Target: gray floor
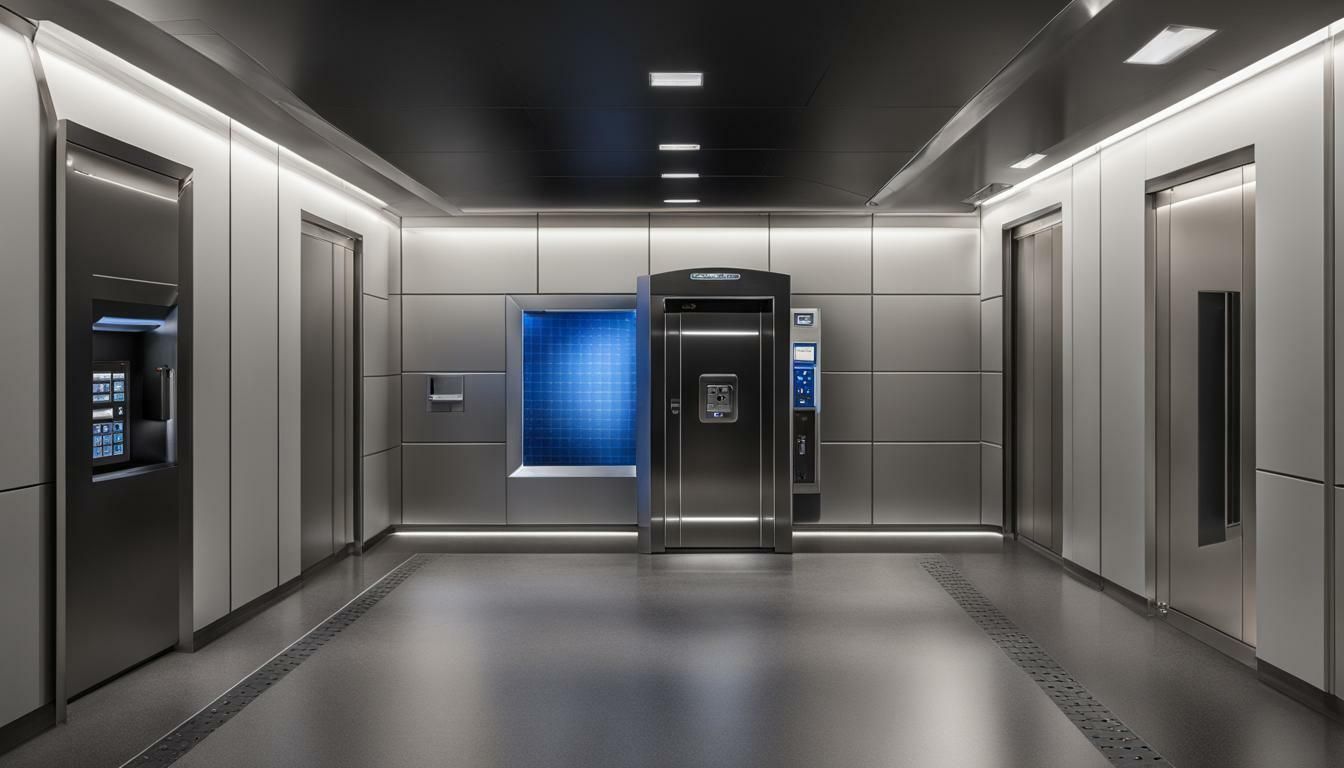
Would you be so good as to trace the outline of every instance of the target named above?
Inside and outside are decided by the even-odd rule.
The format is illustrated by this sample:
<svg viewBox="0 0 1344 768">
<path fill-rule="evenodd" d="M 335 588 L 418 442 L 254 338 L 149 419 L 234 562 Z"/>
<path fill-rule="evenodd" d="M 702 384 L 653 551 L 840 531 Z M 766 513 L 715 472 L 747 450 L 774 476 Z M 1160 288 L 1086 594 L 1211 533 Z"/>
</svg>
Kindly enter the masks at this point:
<svg viewBox="0 0 1344 768">
<path fill-rule="evenodd" d="M 685 555 L 650 558 L 627 554 L 513 554 L 446 554 L 431 562 L 178 763 L 182 766 L 1103 766 L 1108 764 L 1035 684 L 1002 653 L 921 567 L 914 554 Z M 1126 723 L 1177 766 L 1344 765 L 1344 729 L 1258 683 L 1250 670 L 1078 583 L 1032 553 L 1010 546 L 1005 553 L 947 555 L 977 587 Z M 432 551 L 432 541 L 395 538 L 364 557 L 345 560 L 281 604 L 197 654 L 167 656 L 77 701 L 68 723 L 0 759 L 0 766 L 115 766 L 132 756 L 315 624 L 413 551 Z"/>
</svg>

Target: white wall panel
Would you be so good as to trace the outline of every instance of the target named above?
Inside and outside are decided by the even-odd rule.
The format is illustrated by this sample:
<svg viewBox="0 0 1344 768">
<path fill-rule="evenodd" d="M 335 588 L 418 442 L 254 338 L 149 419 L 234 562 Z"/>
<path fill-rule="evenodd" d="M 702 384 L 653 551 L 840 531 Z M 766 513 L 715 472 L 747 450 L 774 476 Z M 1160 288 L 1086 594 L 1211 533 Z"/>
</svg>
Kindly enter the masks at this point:
<svg viewBox="0 0 1344 768">
<path fill-rule="evenodd" d="M 770 270 L 791 274 L 791 290 L 795 293 L 870 293 L 872 285 L 872 216 L 831 216 L 770 214 Z"/>
<path fill-rule="evenodd" d="M 231 152 L 231 300 L 230 472 L 230 609 L 235 609 L 278 585 L 278 381 L 276 368 L 278 355 L 278 238 L 276 213 L 278 202 L 278 148 L 247 131 L 234 130 Z"/>
<path fill-rule="evenodd" d="M 875 216 L 873 227 L 873 289 L 874 293 L 949 294 L 978 294 L 980 290 L 980 234 L 978 217 L 971 216 L 917 217 L 895 216 Z"/>
<path fill-rule="evenodd" d="M 6 403 L 7 438 L 0 446 L 0 490 L 53 481 L 53 470 L 49 458 L 53 450 L 54 428 L 51 417 L 53 383 L 47 354 L 52 338 L 49 270 L 41 252 L 38 184 L 42 157 L 37 150 L 40 139 L 40 104 L 26 40 L 8 28 L 0 28 L 0 135 L 0 257 L 0 354 L 6 362 L 4 376 L 0 378 L 0 402 Z"/>
<path fill-rule="evenodd" d="M 362 318 L 363 376 L 378 376 L 401 373 L 400 349 L 400 307 L 401 297 L 395 295 L 385 299 L 365 294 L 361 299 L 363 303 Z"/>
<path fill-rule="evenodd" d="M 637 277 L 649 271 L 649 216 L 645 214 L 615 216 L 589 216 L 541 215 L 538 237 L 539 287 L 541 293 L 634 293 Z"/>
<path fill-rule="evenodd" d="M 655 273 L 705 267 L 721 267 L 760 270 L 769 270 L 770 233 L 767 214 L 728 215 L 656 214 L 651 217 L 650 242 L 650 272 Z"/>
<path fill-rule="evenodd" d="M 1324 687 L 1325 658 L 1324 635 L 1325 630 L 1324 491 L 1323 485 L 1265 472 L 1256 472 L 1257 579 L 1257 657 L 1317 687 Z"/>
<path fill-rule="evenodd" d="M 193 491 L 194 625 L 197 629 L 226 614 L 230 605 L 230 469 L 229 442 L 215 437 L 229 432 L 229 409 L 204 405 L 229 402 L 230 371 L 229 212 L 230 131 L 228 119 L 216 112 L 178 105 L 171 108 L 158 101 L 133 93 L 63 57 L 47 52 L 42 60 L 58 115 L 192 168 L 194 192 L 193 251 L 194 316 L 193 361 L 193 402 L 200 404 L 193 415 Z M 39 45 L 51 38 L 39 34 Z"/>
<path fill-rule="evenodd" d="M 1150 419 L 1146 394 L 1149 376 L 1145 342 L 1149 327 L 1146 306 L 1148 290 L 1145 275 L 1145 220 L 1144 135 L 1135 136 L 1100 153 L 1101 245 L 1101 371 L 1101 575 L 1138 594 L 1146 593 L 1146 520 Z"/>
<path fill-rule="evenodd" d="M 535 293 L 538 287 L 538 218 L 534 215 L 525 216 L 461 217 L 446 219 L 432 228 L 407 228 L 403 234 L 402 272 L 404 293 L 480 293 L 484 294 Z"/>
<path fill-rule="evenodd" d="M 1068 418 L 1066 422 L 1071 439 L 1066 449 L 1071 460 L 1068 465 L 1071 486 L 1063 522 L 1063 556 L 1095 573 L 1101 569 L 1101 323 L 1100 308 L 1103 302 L 1100 271 L 1100 159 L 1094 156 L 1073 166 L 1071 228 L 1063 236 L 1071 241 L 1067 296 L 1070 313 L 1069 380 L 1071 386 Z"/>
<path fill-rule="evenodd" d="M 0 561 L 0 629 L 0 719 L 1 726 L 42 706 L 52 699 L 53 682 L 49 673 L 52 659 L 52 606 L 54 586 L 50 574 L 53 568 L 50 555 L 52 550 L 54 495 L 50 484 L 0 493 L 0 541 L 4 541 L 6 554 Z"/>
</svg>

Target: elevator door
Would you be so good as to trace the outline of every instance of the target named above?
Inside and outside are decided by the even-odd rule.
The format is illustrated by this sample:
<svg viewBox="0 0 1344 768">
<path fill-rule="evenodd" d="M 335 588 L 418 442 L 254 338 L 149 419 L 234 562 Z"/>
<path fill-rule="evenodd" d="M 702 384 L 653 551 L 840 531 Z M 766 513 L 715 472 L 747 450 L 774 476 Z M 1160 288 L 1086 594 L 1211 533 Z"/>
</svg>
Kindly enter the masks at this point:
<svg viewBox="0 0 1344 768">
<path fill-rule="evenodd" d="M 1062 549 L 1062 259 L 1063 229 L 1057 215 L 1018 227 L 1013 236 L 1014 294 L 1013 304 L 1014 396 L 1014 479 L 1017 534 L 1057 553 Z"/>
<path fill-rule="evenodd" d="M 352 539 L 351 522 L 353 518 L 354 446 L 353 416 L 354 260 L 353 241 L 306 224 L 301 239 L 301 568 L 306 569 L 332 555 Z"/>
<path fill-rule="evenodd" d="M 1166 601 L 1170 607 L 1249 644 L 1254 644 L 1253 501 L 1253 354 L 1250 304 L 1254 254 L 1254 166 L 1244 166 L 1195 180 L 1154 194 L 1152 211 L 1158 282 L 1158 452 L 1159 536 L 1166 536 Z"/>
<path fill-rule="evenodd" d="M 773 480 L 767 469 L 771 460 L 770 437 L 766 433 L 771 406 L 771 382 L 767 381 L 770 315 L 758 312 L 673 312 L 666 315 L 668 346 L 667 389 L 678 406 L 667 431 L 671 494 L 668 506 L 667 546 L 686 548 L 759 548 L 773 545 Z"/>
</svg>

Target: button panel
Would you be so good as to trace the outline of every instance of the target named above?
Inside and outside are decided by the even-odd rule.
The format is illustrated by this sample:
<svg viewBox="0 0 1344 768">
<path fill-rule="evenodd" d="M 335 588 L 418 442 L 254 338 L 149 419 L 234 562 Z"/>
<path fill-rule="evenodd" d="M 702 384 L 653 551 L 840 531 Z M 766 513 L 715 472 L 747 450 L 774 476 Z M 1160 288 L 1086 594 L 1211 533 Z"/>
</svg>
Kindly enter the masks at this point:
<svg viewBox="0 0 1344 768">
<path fill-rule="evenodd" d="M 92 373 L 92 434 L 91 457 L 95 466 L 120 463 L 130 461 L 127 405 L 129 363 L 125 361 L 95 362 Z"/>
</svg>

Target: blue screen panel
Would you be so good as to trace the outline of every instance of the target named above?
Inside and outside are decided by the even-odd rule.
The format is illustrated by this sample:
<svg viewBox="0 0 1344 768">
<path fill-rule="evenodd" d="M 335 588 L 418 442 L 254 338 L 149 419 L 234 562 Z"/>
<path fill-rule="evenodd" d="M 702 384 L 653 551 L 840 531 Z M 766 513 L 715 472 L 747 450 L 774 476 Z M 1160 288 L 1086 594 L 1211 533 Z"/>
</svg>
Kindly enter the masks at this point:
<svg viewBox="0 0 1344 768">
<path fill-rule="evenodd" d="M 635 464 L 636 378 L 635 311 L 536 311 L 523 313 L 523 464 L 529 466 L 623 466 Z"/>
</svg>

